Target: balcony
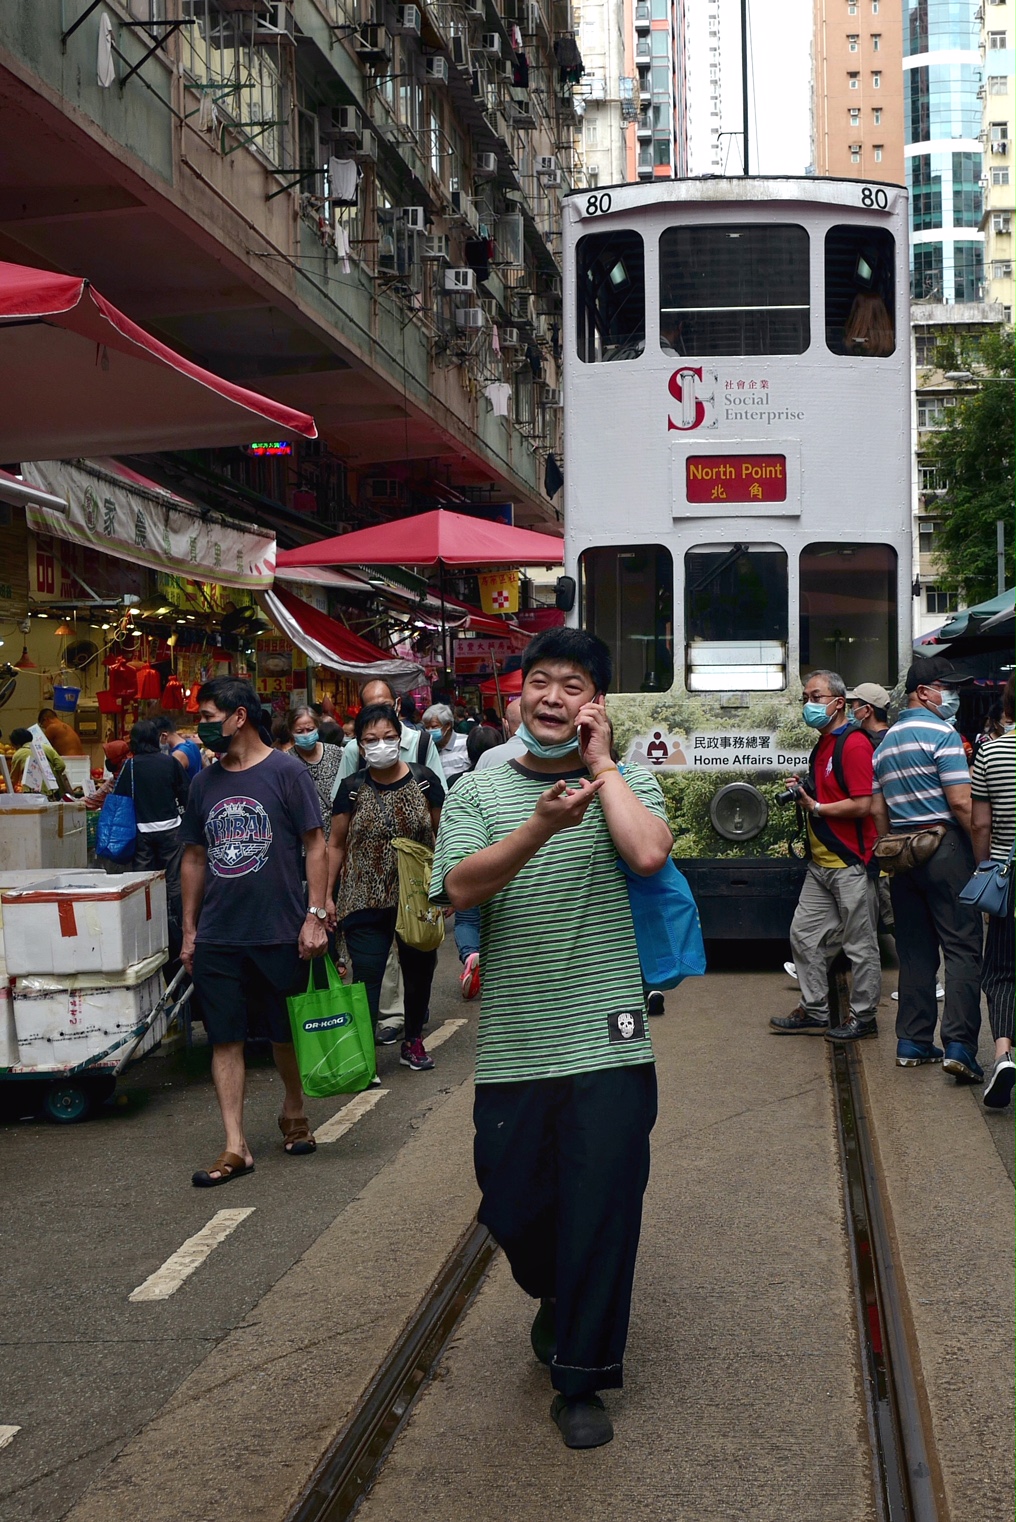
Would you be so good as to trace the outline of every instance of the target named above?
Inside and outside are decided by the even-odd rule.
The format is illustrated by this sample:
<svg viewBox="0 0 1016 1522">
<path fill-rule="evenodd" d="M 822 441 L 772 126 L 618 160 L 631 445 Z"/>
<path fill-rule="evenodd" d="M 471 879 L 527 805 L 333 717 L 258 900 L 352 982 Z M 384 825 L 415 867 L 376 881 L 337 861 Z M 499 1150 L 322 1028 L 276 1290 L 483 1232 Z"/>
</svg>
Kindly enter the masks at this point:
<svg viewBox="0 0 1016 1522">
<path fill-rule="evenodd" d="M 652 59 L 651 44 L 649 36 L 637 39 L 635 47 L 635 58 L 637 64 L 649 65 Z"/>
<path fill-rule="evenodd" d="M 634 11 L 634 21 L 636 35 L 648 34 L 651 28 L 651 9 L 648 0 L 636 0 Z"/>
<path fill-rule="evenodd" d="M 637 121 L 636 128 L 636 134 L 638 142 L 647 142 L 651 141 L 653 132 L 652 123 L 648 115 L 640 115 Z"/>
</svg>

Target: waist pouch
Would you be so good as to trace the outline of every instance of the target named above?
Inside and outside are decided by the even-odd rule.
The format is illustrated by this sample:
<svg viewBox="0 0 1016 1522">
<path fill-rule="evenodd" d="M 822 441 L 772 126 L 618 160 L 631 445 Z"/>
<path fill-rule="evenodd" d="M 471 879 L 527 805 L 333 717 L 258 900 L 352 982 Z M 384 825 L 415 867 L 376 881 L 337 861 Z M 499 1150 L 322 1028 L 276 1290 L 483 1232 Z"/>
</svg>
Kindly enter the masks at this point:
<svg viewBox="0 0 1016 1522">
<path fill-rule="evenodd" d="M 873 852 L 873 859 L 877 860 L 880 869 L 891 876 L 901 875 L 929 861 L 945 837 L 948 827 L 942 823 L 923 827 L 913 831 L 892 833 L 882 836 L 876 841 Z"/>
</svg>

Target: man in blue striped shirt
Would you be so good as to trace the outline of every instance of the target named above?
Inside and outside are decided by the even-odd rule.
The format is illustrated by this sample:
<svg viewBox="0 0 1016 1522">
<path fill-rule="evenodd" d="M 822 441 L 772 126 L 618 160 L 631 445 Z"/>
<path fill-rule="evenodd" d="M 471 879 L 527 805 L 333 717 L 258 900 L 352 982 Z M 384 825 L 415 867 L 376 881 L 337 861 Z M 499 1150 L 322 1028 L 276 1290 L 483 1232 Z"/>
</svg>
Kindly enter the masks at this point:
<svg viewBox="0 0 1016 1522">
<path fill-rule="evenodd" d="M 875 753 L 872 814 L 879 832 L 911 833 L 931 825 L 945 825 L 945 835 L 931 859 L 890 880 L 897 949 L 900 961 L 896 1064 L 907 1068 L 937 1061 L 960 1082 L 980 1082 L 984 1076 L 976 1057 L 980 1024 L 981 917 L 957 896 L 973 872 L 974 861 L 970 838 L 972 805 L 969 771 L 960 738 L 952 724 L 959 707 L 958 685 L 965 679 L 947 659 L 935 657 L 914 660 L 906 679 L 908 704 Z M 945 1001 L 940 1029 L 945 1052 L 933 1043 L 937 1018 L 936 979 L 940 950 L 945 962 Z"/>
</svg>

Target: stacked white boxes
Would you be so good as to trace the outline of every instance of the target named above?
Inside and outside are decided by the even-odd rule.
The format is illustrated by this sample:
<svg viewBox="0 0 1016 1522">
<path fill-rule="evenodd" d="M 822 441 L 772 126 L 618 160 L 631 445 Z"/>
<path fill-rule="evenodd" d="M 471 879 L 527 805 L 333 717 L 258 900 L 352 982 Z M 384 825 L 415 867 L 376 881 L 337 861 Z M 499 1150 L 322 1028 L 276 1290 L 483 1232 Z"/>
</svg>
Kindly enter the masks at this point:
<svg viewBox="0 0 1016 1522">
<path fill-rule="evenodd" d="M 87 810 L 83 801 L 51 803 L 41 795 L 28 794 L 0 795 L 0 872 L 46 870 L 51 871 L 87 867 Z"/>
<path fill-rule="evenodd" d="M 0 871 L 0 1070 L 17 1065 L 20 1060 L 13 1005 L 13 983 L 7 968 L 3 921 L 3 890 L 29 887 L 51 878 L 53 874 L 51 869 L 31 869 L 27 870 Z M 68 878 L 90 876 L 85 870 L 67 872 L 62 875 Z"/>
<path fill-rule="evenodd" d="M 162 995 L 162 967 L 169 956 L 165 875 L 151 872 L 110 875 L 98 872 L 31 873 L 36 881 L 7 886 L 11 874 L 0 874 L 5 978 L 11 979 L 6 1035 L 6 1065 L 0 1048 L 0 1067 L 18 1065 L 23 1069 L 69 1069 L 86 1063 L 99 1070 L 118 1071 L 131 1049 L 139 1026 L 149 1017 Z M 136 1055 L 154 1046 L 165 1033 L 157 1022 L 145 1035 Z M 12 1039 L 18 1053 L 11 1061 Z"/>
</svg>

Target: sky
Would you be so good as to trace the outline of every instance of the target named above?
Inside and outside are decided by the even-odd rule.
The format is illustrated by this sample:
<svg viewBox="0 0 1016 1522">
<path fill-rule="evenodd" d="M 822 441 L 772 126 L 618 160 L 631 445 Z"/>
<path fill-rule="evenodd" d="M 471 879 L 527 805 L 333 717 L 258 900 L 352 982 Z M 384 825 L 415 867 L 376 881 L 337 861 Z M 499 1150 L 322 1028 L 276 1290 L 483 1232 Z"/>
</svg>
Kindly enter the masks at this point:
<svg viewBox="0 0 1016 1522">
<path fill-rule="evenodd" d="M 813 9 L 812 0 L 748 0 L 750 50 L 748 71 L 754 80 L 754 109 L 749 118 L 751 173 L 802 175 L 811 160 L 810 129 L 810 49 Z M 737 0 L 725 0 L 721 12 L 721 34 L 723 94 L 723 130 L 741 130 L 740 7 Z M 727 170 L 734 173 L 740 168 L 739 139 L 734 139 Z"/>
</svg>

